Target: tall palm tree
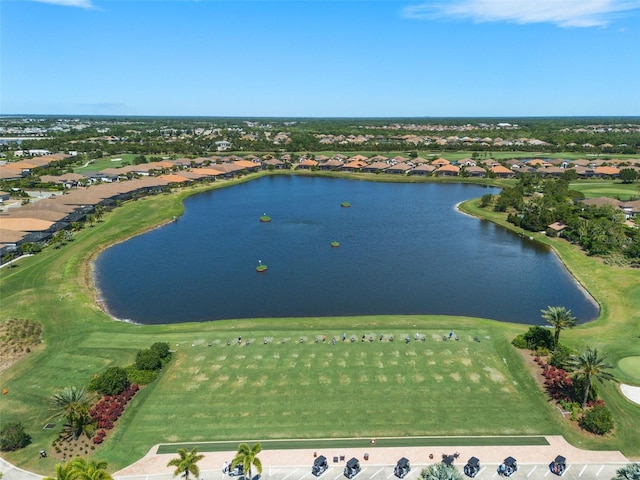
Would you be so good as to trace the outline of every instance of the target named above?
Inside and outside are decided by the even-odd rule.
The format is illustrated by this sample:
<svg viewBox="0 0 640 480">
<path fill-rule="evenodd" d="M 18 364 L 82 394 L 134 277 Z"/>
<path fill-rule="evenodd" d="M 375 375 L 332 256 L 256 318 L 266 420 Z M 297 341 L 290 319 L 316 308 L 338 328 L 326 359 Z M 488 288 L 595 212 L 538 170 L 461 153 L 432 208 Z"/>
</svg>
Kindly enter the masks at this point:
<svg viewBox="0 0 640 480">
<path fill-rule="evenodd" d="M 94 430 L 93 420 L 89 414 L 91 404 L 90 400 L 86 397 L 84 388 L 79 388 L 71 386 L 55 394 L 52 399 L 52 416 L 49 418 L 65 418 L 70 435 L 76 441 L 83 432 L 90 438 Z"/>
<path fill-rule="evenodd" d="M 632 463 L 620 468 L 616 472 L 616 476 L 611 480 L 640 480 L 640 463 Z"/>
<path fill-rule="evenodd" d="M 183 448 L 179 448 L 177 451 L 179 457 L 173 459 L 168 462 L 167 466 L 175 466 L 174 477 L 180 475 L 184 475 L 185 480 L 189 480 L 189 473 L 193 474 L 198 479 L 200 471 L 197 462 L 204 458 L 204 454 L 198 454 L 198 447 L 196 446 L 190 452 Z"/>
<path fill-rule="evenodd" d="M 67 462 L 63 463 L 59 463 L 55 465 L 55 477 L 47 477 L 43 480 L 73 480 L 74 477 L 71 471 L 71 462 Z"/>
<path fill-rule="evenodd" d="M 70 466 L 71 475 L 73 480 L 112 480 L 111 476 L 106 469 L 108 465 L 107 461 L 103 460 L 87 460 L 81 457 L 77 457 L 72 460 Z"/>
<path fill-rule="evenodd" d="M 231 469 L 242 463 L 245 474 L 249 480 L 252 480 L 251 470 L 253 465 L 256 469 L 259 475 L 262 473 L 262 464 L 260 460 L 257 456 L 262 450 L 261 444 L 257 443 L 252 446 L 246 443 L 243 443 L 239 445 L 235 458 L 232 460 Z"/>
<path fill-rule="evenodd" d="M 577 356 L 574 356 L 569 363 L 571 367 L 575 368 L 579 376 L 585 378 L 585 387 L 584 398 L 581 406 L 585 409 L 588 399 L 589 393 L 593 379 L 598 380 L 601 384 L 605 381 L 615 381 L 615 377 L 608 370 L 613 368 L 613 366 L 605 362 L 607 355 L 600 355 L 596 349 L 588 346 L 586 351 Z"/>
<path fill-rule="evenodd" d="M 554 354 L 557 350 L 559 342 L 560 333 L 563 329 L 572 328 L 576 325 L 577 318 L 572 316 L 571 310 L 568 310 L 564 307 L 555 307 L 549 306 L 547 310 L 541 310 L 542 316 L 546 321 L 548 323 L 553 326 L 555 330 L 554 335 Z"/>
<path fill-rule="evenodd" d="M 421 480 L 463 480 L 462 474 L 453 466 L 449 466 L 443 463 L 437 463 L 428 466 L 421 471 L 420 476 Z"/>
</svg>

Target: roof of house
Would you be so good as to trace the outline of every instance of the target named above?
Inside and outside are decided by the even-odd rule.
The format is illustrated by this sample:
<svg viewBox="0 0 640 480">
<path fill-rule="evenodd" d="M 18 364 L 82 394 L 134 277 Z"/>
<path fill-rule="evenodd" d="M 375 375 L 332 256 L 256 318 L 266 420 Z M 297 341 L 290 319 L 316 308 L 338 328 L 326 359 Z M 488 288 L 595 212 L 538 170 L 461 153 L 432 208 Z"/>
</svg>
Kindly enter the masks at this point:
<svg viewBox="0 0 640 480">
<path fill-rule="evenodd" d="M 0 228 L 0 244 L 14 244 L 24 238 L 27 234 L 27 232 L 16 230 L 11 230 Z"/>
<path fill-rule="evenodd" d="M 508 168 L 505 167 L 501 165 L 496 165 L 492 167 L 491 166 L 491 171 L 496 174 L 513 174 L 514 172 Z"/>
<path fill-rule="evenodd" d="M 447 164 L 440 166 L 437 170 L 437 172 L 444 172 L 455 173 L 459 173 L 460 169 L 460 168 L 454 165 L 448 164 Z"/>
<path fill-rule="evenodd" d="M 596 198 L 585 199 L 580 201 L 585 205 L 601 207 L 607 205 L 615 207 L 620 207 L 623 202 L 609 197 L 594 197 Z"/>
<path fill-rule="evenodd" d="M 21 217 L 18 218 L 4 217 L 0 220 L 0 229 L 25 232 L 26 232 L 47 230 L 56 222 L 42 219 Z"/>
<path fill-rule="evenodd" d="M 443 158 L 439 158 L 434 160 L 431 162 L 432 165 L 441 166 L 450 164 L 451 162 Z"/>
<path fill-rule="evenodd" d="M 557 232 L 559 232 L 567 228 L 567 225 L 561 222 L 555 222 L 550 225 L 547 227 Z"/>
<path fill-rule="evenodd" d="M 594 172 L 599 173 L 597 174 L 612 175 L 617 175 L 621 172 L 618 168 L 610 166 L 598 166 L 594 168 Z"/>
</svg>

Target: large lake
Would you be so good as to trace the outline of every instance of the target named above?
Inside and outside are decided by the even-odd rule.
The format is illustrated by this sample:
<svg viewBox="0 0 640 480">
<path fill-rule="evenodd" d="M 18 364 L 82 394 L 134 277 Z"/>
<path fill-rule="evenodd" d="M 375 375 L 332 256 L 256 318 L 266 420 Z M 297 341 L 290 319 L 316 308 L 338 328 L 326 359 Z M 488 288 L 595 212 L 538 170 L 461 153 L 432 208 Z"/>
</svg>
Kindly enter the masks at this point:
<svg viewBox="0 0 640 480">
<path fill-rule="evenodd" d="M 273 176 L 187 198 L 184 213 L 178 220 L 105 250 L 96 261 L 96 281 L 106 308 L 114 317 L 146 324 L 156 324 L 236 318 L 330 316 L 382 314 L 441 314 L 473 316 L 530 324 L 543 324 L 539 311 L 551 305 L 568 307 L 582 322 L 597 318 L 598 308 L 549 249 L 487 222 L 459 213 L 454 206 L 461 201 L 499 190 L 474 185 L 384 183 L 295 176 Z M 255 272 L 259 261 L 269 266 L 266 273 Z M 265 213 L 273 218 L 271 223 L 261 223 L 258 218 Z M 329 246 L 333 240 L 341 242 L 337 249 Z M 350 208 L 341 208 L 344 201 L 352 203 Z"/>
</svg>

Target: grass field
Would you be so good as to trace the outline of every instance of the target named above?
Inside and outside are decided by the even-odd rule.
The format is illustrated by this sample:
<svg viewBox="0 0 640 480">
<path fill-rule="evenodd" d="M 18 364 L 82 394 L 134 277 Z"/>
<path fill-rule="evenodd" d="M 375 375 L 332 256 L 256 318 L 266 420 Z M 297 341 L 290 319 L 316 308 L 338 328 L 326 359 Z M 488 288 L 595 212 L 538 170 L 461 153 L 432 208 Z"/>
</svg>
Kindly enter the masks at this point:
<svg viewBox="0 0 640 480">
<path fill-rule="evenodd" d="M 617 418 L 615 434 L 604 438 L 589 437 L 557 421 L 561 418 L 527 372 L 520 354 L 508 344 L 512 337 L 527 327 L 486 320 L 443 316 L 405 317 L 379 316 L 369 317 L 245 320 L 154 326 L 140 326 L 111 321 L 93 302 L 89 262 L 101 248 L 181 214 L 183 196 L 200 191 L 194 188 L 128 203 L 106 215 L 105 221 L 78 233 L 73 242 L 59 249 L 45 249 L 41 254 L 18 261 L 17 268 L 1 269 L 2 318 L 21 317 L 42 322 L 45 343 L 0 376 L 0 385 L 9 392 L 0 398 L 2 421 L 20 420 L 35 440 L 30 447 L 5 457 L 23 467 L 50 474 L 56 459 L 38 460 L 37 451 L 50 445 L 58 430 L 42 430 L 49 416 L 48 402 L 53 392 L 69 385 L 82 385 L 107 366 L 132 364 L 137 350 L 157 341 L 167 341 L 176 351 L 175 357 L 156 382 L 141 391 L 131 404 L 114 433 L 98 451 L 116 469 L 141 457 L 154 443 L 224 440 L 331 437 L 561 434 L 583 447 L 620 449 L 628 455 L 639 456 L 640 409 L 621 397 L 612 384 L 600 391 Z M 601 319 L 563 334 L 563 340 L 577 348 L 588 344 L 608 352 L 614 364 L 640 353 L 640 272 L 605 266 L 597 259 L 586 257 L 565 242 L 539 237 L 541 242 L 552 243 L 577 277 L 602 305 Z M 374 341 L 339 342 L 334 348 L 329 339 L 343 334 L 374 336 Z M 624 362 L 615 372 L 621 380 L 638 384 L 639 380 Z M 453 329 L 460 341 L 442 341 L 442 336 Z M 395 336 L 394 342 L 377 340 L 380 334 Z M 426 336 L 426 341 L 413 341 L 416 331 Z M 327 335 L 328 343 L 314 342 L 316 336 Z M 233 342 L 240 335 L 250 346 Z M 413 338 L 408 345 L 401 340 L 406 334 Z M 477 211 L 489 217 L 491 212 Z"/>
<path fill-rule="evenodd" d="M 627 200 L 640 197 L 640 183 L 637 182 L 629 184 L 624 184 L 618 181 L 588 180 L 587 181 L 573 182 L 569 185 L 571 189 L 584 193 L 586 198 L 603 197 L 603 196 Z"/>
<path fill-rule="evenodd" d="M 122 155 L 113 156 L 106 158 L 102 158 L 94 160 L 91 160 L 89 164 L 74 168 L 74 173 L 83 173 L 89 171 L 93 172 L 102 170 L 108 168 L 118 168 L 131 161 L 139 155 L 136 154 L 120 154 Z"/>
</svg>

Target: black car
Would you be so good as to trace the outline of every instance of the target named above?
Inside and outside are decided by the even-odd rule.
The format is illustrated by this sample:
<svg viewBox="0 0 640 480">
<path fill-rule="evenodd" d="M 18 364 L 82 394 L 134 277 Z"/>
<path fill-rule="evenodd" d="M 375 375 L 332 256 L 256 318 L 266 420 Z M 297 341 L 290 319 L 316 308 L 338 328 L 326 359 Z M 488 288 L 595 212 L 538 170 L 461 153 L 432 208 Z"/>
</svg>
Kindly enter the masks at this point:
<svg viewBox="0 0 640 480">
<path fill-rule="evenodd" d="M 243 471 L 243 464 L 239 464 L 232 468 L 230 466 L 228 473 L 229 476 L 242 476 L 244 472 Z"/>
<path fill-rule="evenodd" d="M 510 477 L 514 473 L 516 472 L 518 468 L 516 459 L 510 456 L 508 456 L 498 468 L 498 473 L 502 476 Z"/>
<path fill-rule="evenodd" d="M 359 463 L 359 460 L 355 458 L 351 458 L 347 463 L 344 470 L 344 476 L 350 479 L 354 477 L 361 471 L 361 467 Z"/>
<path fill-rule="evenodd" d="M 451 455 L 443 455 L 442 459 L 442 463 L 449 467 L 453 466 L 455 460 L 455 456 Z"/>
<path fill-rule="evenodd" d="M 480 460 L 476 457 L 471 457 L 466 464 L 463 469 L 464 472 L 468 477 L 473 478 L 479 473 L 480 469 Z"/>
<path fill-rule="evenodd" d="M 566 469 L 566 458 L 560 455 L 559 455 L 549 464 L 549 468 L 551 472 L 559 476 L 562 476 Z"/>
<path fill-rule="evenodd" d="M 312 474 L 317 477 L 318 477 L 328 469 L 328 465 L 326 457 L 325 457 L 321 455 L 314 460 L 314 463 L 312 467 Z"/>
<path fill-rule="evenodd" d="M 402 479 L 409 473 L 411 469 L 409 460 L 403 456 L 397 463 L 394 469 L 394 475 L 398 478 Z"/>
</svg>

